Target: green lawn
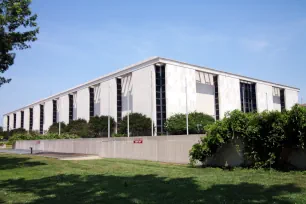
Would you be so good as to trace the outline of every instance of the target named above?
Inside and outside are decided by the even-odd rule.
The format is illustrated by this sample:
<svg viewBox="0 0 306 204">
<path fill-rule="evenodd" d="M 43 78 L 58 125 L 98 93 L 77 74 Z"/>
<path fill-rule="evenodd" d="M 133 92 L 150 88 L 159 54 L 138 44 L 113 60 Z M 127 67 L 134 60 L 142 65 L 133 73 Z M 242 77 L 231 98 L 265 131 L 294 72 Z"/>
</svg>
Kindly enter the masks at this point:
<svg viewBox="0 0 306 204">
<path fill-rule="evenodd" d="M 85 203 L 122 203 L 126 204 L 133 203 L 224 203 L 281 203 L 285 204 L 296 203 L 306 203 L 306 172 L 283 172 L 258 170 L 236 169 L 231 171 L 214 168 L 191 168 L 187 166 L 156 163 L 157 162 L 137 161 L 114 159 L 108 159 L 85 161 L 62 161 L 40 157 L 21 156 L 4 154 L 0 154 L 0 203 L 48 203 L 52 204 Z"/>
</svg>

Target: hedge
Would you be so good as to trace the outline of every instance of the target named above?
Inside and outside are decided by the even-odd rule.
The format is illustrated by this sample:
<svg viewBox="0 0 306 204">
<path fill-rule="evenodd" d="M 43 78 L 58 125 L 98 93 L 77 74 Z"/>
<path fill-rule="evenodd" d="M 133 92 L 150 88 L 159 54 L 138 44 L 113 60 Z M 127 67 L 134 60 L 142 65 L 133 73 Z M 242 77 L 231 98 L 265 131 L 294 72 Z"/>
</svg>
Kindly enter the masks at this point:
<svg viewBox="0 0 306 204">
<path fill-rule="evenodd" d="M 133 113 L 129 114 L 129 126 L 130 136 L 150 136 L 151 134 L 151 119 L 140 113 Z M 118 127 L 118 134 L 123 136 L 127 135 L 127 116 L 126 116 L 124 117 L 123 117 L 122 121 L 119 122 Z"/>
<path fill-rule="evenodd" d="M 91 117 L 89 122 L 88 125 L 88 132 L 91 138 L 92 137 L 107 137 L 108 135 L 108 116 L 93 116 L 95 117 Z M 111 134 L 114 132 L 115 124 L 114 118 L 110 117 L 110 126 Z"/>
<path fill-rule="evenodd" d="M 20 133 L 16 133 L 18 134 L 15 134 L 9 138 L 9 144 L 13 144 L 14 143 L 18 140 L 45 140 L 62 139 L 72 139 L 79 138 L 79 136 L 77 135 L 69 134 L 65 133 L 60 135 L 58 134 L 52 133 L 48 133 L 43 135 L 35 133 L 28 133 L 24 134 Z"/>
<path fill-rule="evenodd" d="M 206 126 L 207 136 L 202 138 L 201 141 L 193 146 L 190 152 L 190 160 L 192 164 L 196 163 L 198 161 L 205 162 L 206 159 L 216 154 L 219 149 L 225 144 L 233 143 L 239 138 L 243 143 L 243 151 L 246 163 L 250 166 L 255 167 L 264 167 L 287 168 L 289 164 L 288 159 L 292 150 L 297 148 L 301 149 L 305 149 L 306 135 L 306 108 L 296 105 L 290 111 L 280 112 L 276 111 L 257 113 L 243 113 L 237 110 L 227 114 L 224 119 L 213 124 Z"/>
<path fill-rule="evenodd" d="M 55 123 L 54 123 L 49 127 L 48 132 L 49 133 L 53 133 L 58 134 L 59 132 L 59 122 Z M 66 133 L 67 131 L 67 125 L 63 122 L 61 122 L 61 133 Z"/>
<path fill-rule="evenodd" d="M 197 112 L 190 112 L 188 116 L 188 126 L 189 134 L 203 134 L 207 131 L 205 131 L 205 126 L 209 124 L 215 123 L 215 119 L 209 115 L 203 113 Z M 168 133 L 168 134 L 175 135 L 181 135 L 186 134 L 187 130 L 186 129 L 186 114 L 175 114 L 167 119 L 165 123 L 165 128 Z"/>
<path fill-rule="evenodd" d="M 76 120 L 70 121 L 70 123 L 66 126 L 65 131 L 66 133 L 74 135 L 78 135 L 79 137 L 86 138 L 90 137 L 88 130 L 88 124 L 86 120 L 84 119 L 78 119 Z"/>
</svg>

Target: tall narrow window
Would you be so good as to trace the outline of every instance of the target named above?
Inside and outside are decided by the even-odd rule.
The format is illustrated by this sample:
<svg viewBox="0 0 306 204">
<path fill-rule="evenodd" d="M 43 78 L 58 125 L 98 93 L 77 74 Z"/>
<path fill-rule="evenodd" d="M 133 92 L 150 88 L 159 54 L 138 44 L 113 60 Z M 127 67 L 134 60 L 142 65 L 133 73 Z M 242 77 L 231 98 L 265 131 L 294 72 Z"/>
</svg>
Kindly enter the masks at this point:
<svg viewBox="0 0 306 204">
<path fill-rule="evenodd" d="M 7 116 L 7 131 L 11 130 L 10 129 L 10 118 L 11 117 Z"/>
<path fill-rule="evenodd" d="M 241 81 L 240 84 L 241 103 L 241 110 L 246 113 L 249 112 L 255 112 L 257 111 L 256 96 L 256 84 L 251 82 L 243 81 Z"/>
<path fill-rule="evenodd" d="M 24 111 L 21 111 L 21 119 L 20 123 L 21 121 L 20 126 L 22 128 L 24 128 Z"/>
<path fill-rule="evenodd" d="M 281 111 L 285 111 L 286 110 L 285 103 L 285 90 L 284 89 L 280 89 L 280 99 L 281 107 Z"/>
<path fill-rule="evenodd" d="M 43 134 L 43 130 L 44 120 L 44 105 L 41 104 L 40 107 L 40 134 Z"/>
<path fill-rule="evenodd" d="M 16 126 L 16 113 L 14 113 L 13 116 L 13 127 L 15 130 Z"/>
<path fill-rule="evenodd" d="M 29 130 L 32 131 L 33 129 L 33 108 L 30 108 L 29 111 Z"/>
<path fill-rule="evenodd" d="M 117 123 L 119 126 L 122 119 L 122 82 L 121 78 L 117 78 L 116 80 L 117 88 Z"/>
<path fill-rule="evenodd" d="M 52 120 L 54 125 L 54 123 L 57 123 L 57 111 L 58 113 L 57 106 L 57 100 L 53 100 L 53 120 Z"/>
<path fill-rule="evenodd" d="M 90 87 L 89 90 L 89 116 L 92 117 L 94 116 L 94 96 L 95 98 L 94 94 L 95 96 L 94 92 L 94 88 Z"/>
<path fill-rule="evenodd" d="M 164 130 L 164 123 L 166 120 L 166 99 L 165 80 L 165 65 L 160 66 L 156 65 L 155 67 L 156 83 L 156 113 L 157 125 L 156 123 L 157 129 L 157 133 L 158 135 L 162 135 L 165 133 Z"/>
<path fill-rule="evenodd" d="M 73 94 L 69 94 L 69 122 L 72 121 L 74 116 L 73 115 L 74 109 L 73 111 L 74 107 L 73 109 L 74 105 L 74 98 Z"/>
<path fill-rule="evenodd" d="M 220 119 L 219 112 L 219 98 L 218 94 L 219 96 L 218 91 L 218 75 L 214 75 L 216 76 L 213 76 L 213 80 L 215 91 L 215 112 L 216 120 L 219 120 Z"/>
</svg>

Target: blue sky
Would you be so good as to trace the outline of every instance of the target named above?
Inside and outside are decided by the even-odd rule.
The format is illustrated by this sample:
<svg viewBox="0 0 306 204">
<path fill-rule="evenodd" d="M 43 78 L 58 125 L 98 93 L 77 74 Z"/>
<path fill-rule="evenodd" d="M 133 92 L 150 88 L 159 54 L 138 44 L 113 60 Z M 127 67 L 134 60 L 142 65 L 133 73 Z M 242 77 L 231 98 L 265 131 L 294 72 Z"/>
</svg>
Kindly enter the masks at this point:
<svg viewBox="0 0 306 204">
<path fill-rule="evenodd" d="M 178 1 L 110 0 L 112 1 L 96 0 L 85 1 L 77 0 L 54 0 L 50 1 L 38 0 L 33 0 L 32 7 L 33 12 L 37 13 L 40 30 L 37 41 L 33 44 L 31 49 L 17 52 L 15 63 L 4 75 L 13 79 L 11 83 L 0 87 L 0 115 L 31 103 L 123 67 L 154 56 L 160 56 L 243 75 L 297 87 L 301 89 L 300 95 L 306 101 L 305 91 L 306 87 L 305 73 L 306 59 L 306 1 L 293 0 L 289 1 L 276 0 L 220 1 Z"/>
</svg>

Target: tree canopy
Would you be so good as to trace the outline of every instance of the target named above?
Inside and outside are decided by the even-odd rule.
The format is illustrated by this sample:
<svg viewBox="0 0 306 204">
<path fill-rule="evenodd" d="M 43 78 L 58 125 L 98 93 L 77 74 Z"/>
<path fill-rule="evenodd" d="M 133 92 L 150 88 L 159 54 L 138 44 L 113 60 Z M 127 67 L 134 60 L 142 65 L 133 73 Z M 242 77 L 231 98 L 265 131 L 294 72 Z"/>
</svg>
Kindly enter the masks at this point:
<svg viewBox="0 0 306 204">
<path fill-rule="evenodd" d="M 37 40 L 36 35 L 38 34 L 39 30 L 36 23 L 37 15 L 32 13 L 30 8 L 31 0 L 0 0 L 0 87 L 4 84 L 9 82 L 12 80 L 1 76 L 4 72 L 8 70 L 10 66 L 14 64 L 15 55 L 14 50 L 21 50 L 25 49 L 30 48 L 30 42 L 33 42 Z"/>
</svg>

